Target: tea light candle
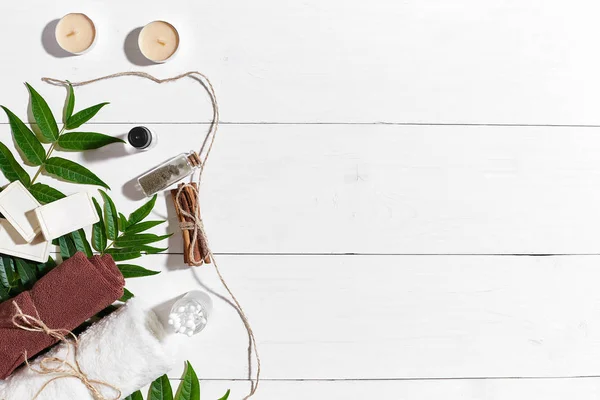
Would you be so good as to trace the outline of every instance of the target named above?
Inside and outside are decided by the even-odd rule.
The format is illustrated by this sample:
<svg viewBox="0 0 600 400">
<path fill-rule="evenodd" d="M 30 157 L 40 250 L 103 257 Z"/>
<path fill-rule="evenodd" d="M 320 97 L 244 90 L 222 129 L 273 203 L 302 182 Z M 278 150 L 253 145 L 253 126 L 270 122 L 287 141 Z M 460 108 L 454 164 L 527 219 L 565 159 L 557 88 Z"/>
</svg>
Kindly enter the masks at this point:
<svg viewBox="0 0 600 400">
<path fill-rule="evenodd" d="M 174 26 L 164 21 L 153 21 L 145 26 L 141 31 L 138 38 L 138 43 L 141 53 L 147 58 L 152 61 L 161 63 L 166 61 L 172 57 L 177 52 L 179 45 L 179 34 Z"/>
<path fill-rule="evenodd" d="M 58 23 L 55 30 L 56 39 L 61 48 L 70 53 L 75 54 L 82 54 L 89 50 L 95 42 L 96 36 L 96 29 L 92 20 L 84 14 L 80 13 L 72 13 L 64 16 Z"/>
</svg>

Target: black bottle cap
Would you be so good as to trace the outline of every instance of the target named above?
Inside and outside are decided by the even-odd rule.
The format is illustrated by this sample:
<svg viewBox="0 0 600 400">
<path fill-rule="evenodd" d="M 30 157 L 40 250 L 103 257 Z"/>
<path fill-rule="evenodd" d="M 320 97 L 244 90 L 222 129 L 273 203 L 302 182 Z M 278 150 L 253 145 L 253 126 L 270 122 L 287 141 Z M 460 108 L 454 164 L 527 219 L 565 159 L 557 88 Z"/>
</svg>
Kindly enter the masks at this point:
<svg viewBox="0 0 600 400">
<path fill-rule="evenodd" d="M 130 144 L 134 147 L 138 149 L 144 149 L 150 146 L 152 139 L 152 135 L 149 129 L 142 126 L 138 126 L 131 129 L 128 134 L 128 140 Z"/>
</svg>

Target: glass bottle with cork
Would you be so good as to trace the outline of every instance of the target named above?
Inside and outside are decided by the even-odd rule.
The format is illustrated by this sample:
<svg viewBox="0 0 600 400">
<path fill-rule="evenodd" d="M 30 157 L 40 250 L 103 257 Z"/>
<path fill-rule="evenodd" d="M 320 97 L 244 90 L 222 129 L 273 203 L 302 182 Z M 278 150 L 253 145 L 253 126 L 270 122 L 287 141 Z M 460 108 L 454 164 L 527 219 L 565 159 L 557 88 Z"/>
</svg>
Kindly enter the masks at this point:
<svg viewBox="0 0 600 400">
<path fill-rule="evenodd" d="M 138 183 L 145 196 L 149 197 L 190 175 L 197 169 L 201 167 L 201 159 L 195 151 L 191 151 L 188 153 L 182 153 L 156 167 L 138 178 Z"/>
</svg>

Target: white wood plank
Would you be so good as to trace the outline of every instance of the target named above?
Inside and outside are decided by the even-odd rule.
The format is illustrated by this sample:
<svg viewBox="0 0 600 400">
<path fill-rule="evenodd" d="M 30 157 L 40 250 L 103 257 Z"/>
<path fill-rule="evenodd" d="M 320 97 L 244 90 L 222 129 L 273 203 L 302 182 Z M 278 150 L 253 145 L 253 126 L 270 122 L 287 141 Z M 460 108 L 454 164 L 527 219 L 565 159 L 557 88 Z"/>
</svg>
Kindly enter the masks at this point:
<svg viewBox="0 0 600 400">
<path fill-rule="evenodd" d="M 322 126 L 226 126 L 222 128 L 206 171 L 202 199 L 203 214 L 214 251 L 232 253 L 488 253 L 600 253 L 600 183 L 600 138 L 595 130 L 582 128 L 488 127 Z M 206 125 L 148 125 L 159 134 L 159 146 L 151 151 L 129 154 L 124 146 L 114 145 L 89 153 L 60 153 L 66 157 L 81 162 L 110 184 L 118 207 L 128 214 L 142 203 L 133 186 L 136 177 L 166 159 L 196 147 L 203 136 Z M 171 231 L 178 230 L 169 196 L 158 201 L 155 218 L 169 217 Z M 88 129 L 123 136 L 133 125 L 90 125 Z M 170 243 L 171 252 L 181 252 L 181 235 L 175 235 Z M 77 190 L 72 184 L 57 182 L 67 194 Z M 3 125 L 0 129 L 5 138 L 9 136 L 9 128 Z M 42 181 L 55 184 L 56 180 L 44 176 Z"/>
<path fill-rule="evenodd" d="M 439 398 L 447 400 L 528 400 L 534 398 L 542 398 L 546 400 L 563 400 L 569 398 L 581 400 L 596 400 L 600 391 L 600 383 L 598 379 L 555 379 L 533 380 L 524 379 L 522 380 L 440 380 L 418 381 L 287 381 L 266 381 L 261 383 L 259 390 L 253 399 L 260 400 L 281 400 L 330 399 L 361 400 L 371 398 L 392 398 L 396 400 L 429 400 Z M 231 389 L 230 400 L 241 399 L 247 392 L 249 383 L 237 381 L 201 381 L 202 399 L 215 400 L 221 397 L 227 390 Z M 179 381 L 173 379 L 171 383 L 174 388 L 178 386 Z"/>
<path fill-rule="evenodd" d="M 265 379 L 363 379 L 499 377 L 555 377 L 597 375 L 600 368 L 600 321 L 597 314 L 600 298 L 596 285 L 600 277 L 600 256 L 525 257 L 505 256 L 222 256 L 218 258 L 223 273 L 248 315 L 258 340 Z M 215 297 L 215 309 L 206 329 L 195 337 L 182 336 L 181 361 L 189 359 L 202 379 L 245 379 L 247 369 L 247 336 L 235 311 L 225 302 Z M 189 290 L 208 288 L 220 294 L 224 293 L 212 267 L 182 269 L 181 255 L 144 256 L 140 264 L 164 272 L 152 277 L 129 280 L 127 285 L 134 293 L 154 304 L 162 304 Z M 182 368 L 177 368 L 169 376 L 179 378 Z"/>
<path fill-rule="evenodd" d="M 594 16 L 600 12 L 600 4 L 593 0 L 577 0 L 573 2 L 524 0 L 499 2 L 427 0 L 375 0 L 367 2 L 340 0 L 263 0 L 251 2 L 177 0 L 162 8 L 158 1 L 88 2 L 73 7 L 70 2 L 33 1 L 4 3 L 0 15 L 0 34 L 11 39 L 4 42 L 4 55 L 11 61 L 0 64 L 1 103 L 16 108 L 25 106 L 26 94 L 22 81 L 36 82 L 44 75 L 80 80 L 123 70 L 143 69 L 164 77 L 195 68 L 204 71 L 213 79 L 221 100 L 223 120 L 238 122 L 378 122 L 499 123 L 539 124 L 599 124 L 600 82 L 597 72 L 600 67 L 600 55 L 593 50 L 600 29 Z M 83 104 L 108 100 L 114 104 L 98 118 L 103 121 L 202 121 L 209 115 L 202 96 L 183 84 L 158 89 L 146 83 L 127 80 L 83 89 L 78 93 Z M 57 59 L 45 51 L 41 38 L 47 24 L 67 12 L 85 11 L 95 19 L 100 34 L 96 49 L 82 57 Z M 140 60 L 124 54 L 137 47 L 131 31 L 154 19 L 169 19 L 181 30 L 182 48 L 176 59 L 160 66 L 142 67 L 134 65 Z M 58 107 L 63 94 L 60 89 L 40 88 Z"/>
</svg>

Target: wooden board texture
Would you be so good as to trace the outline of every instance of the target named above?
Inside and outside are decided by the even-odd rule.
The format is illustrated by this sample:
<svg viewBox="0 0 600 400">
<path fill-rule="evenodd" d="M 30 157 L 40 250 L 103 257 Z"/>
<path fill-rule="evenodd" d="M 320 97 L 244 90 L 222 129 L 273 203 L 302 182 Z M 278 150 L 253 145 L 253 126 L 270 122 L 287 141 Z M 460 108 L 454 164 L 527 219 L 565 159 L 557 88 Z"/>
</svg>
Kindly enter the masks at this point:
<svg viewBox="0 0 600 400">
<path fill-rule="evenodd" d="M 59 116 L 66 91 L 40 82 L 43 76 L 79 81 L 121 71 L 141 70 L 164 78 L 193 69 L 206 73 L 214 84 L 221 108 L 222 124 L 202 188 L 202 208 L 207 231 L 225 276 L 242 303 L 254 327 L 263 359 L 263 382 L 257 400 L 394 398 L 411 400 L 598 399 L 600 369 L 600 155 L 600 52 L 596 51 L 600 3 L 590 0 L 561 1 L 329 0 L 241 0 L 88 2 L 30 0 L 0 4 L 0 32 L 4 38 L 0 77 L 0 102 L 24 118 L 27 114 L 27 81 L 35 86 Z M 200 147 L 212 110 L 203 88 L 192 80 L 159 86 L 136 78 L 123 78 L 77 89 L 77 109 L 106 100 L 112 102 L 87 128 L 122 138 L 134 125 L 146 125 L 158 135 L 158 147 L 139 153 L 119 144 L 91 152 L 61 154 L 90 168 L 112 187 L 111 194 L 122 212 L 130 212 L 142 203 L 135 178 L 167 158 Z M 248 388 L 247 336 L 211 267 L 183 269 L 179 234 L 169 240 L 169 254 L 143 257 L 141 264 L 162 274 L 128 282 L 128 287 L 155 308 L 191 289 L 213 292 L 216 310 L 205 332 L 182 343 L 181 360 L 192 360 L 202 382 L 203 399 L 217 399 L 230 387 L 233 399 L 242 399 Z M 81 57 L 62 57 L 52 39 L 55 21 L 68 12 L 87 12 L 98 27 L 98 42 L 93 51 Z M 137 50 L 136 35 L 142 25 L 157 18 L 169 21 L 181 31 L 181 50 L 175 59 L 162 65 L 146 65 Z M 153 216 L 170 220 L 158 233 L 178 231 L 170 196 L 161 193 Z M 0 114 L 0 140 L 14 150 L 6 117 Z M 42 179 L 68 193 L 95 188 Z M 182 371 L 182 363 L 168 375 L 176 382 Z"/>
</svg>

